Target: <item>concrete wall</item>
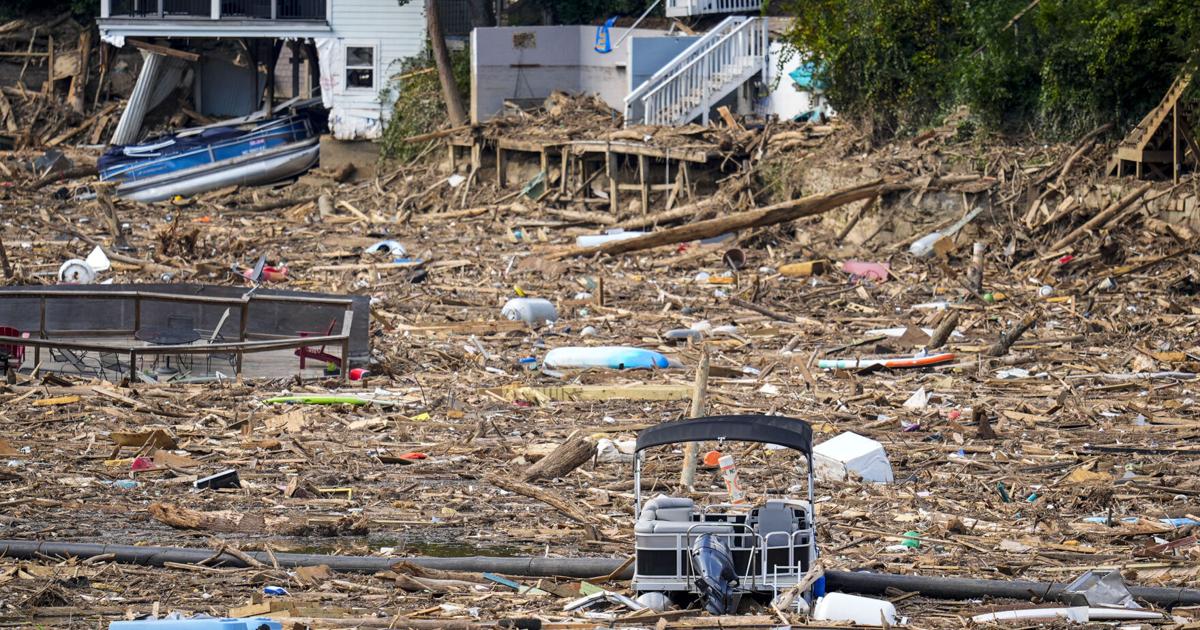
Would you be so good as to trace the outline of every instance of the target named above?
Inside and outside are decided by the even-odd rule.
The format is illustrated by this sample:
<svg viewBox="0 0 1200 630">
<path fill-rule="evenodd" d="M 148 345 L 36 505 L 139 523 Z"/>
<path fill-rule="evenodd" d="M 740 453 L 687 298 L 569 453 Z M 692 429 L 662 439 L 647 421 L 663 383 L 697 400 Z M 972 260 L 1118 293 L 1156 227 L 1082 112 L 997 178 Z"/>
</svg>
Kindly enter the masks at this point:
<svg viewBox="0 0 1200 630">
<path fill-rule="evenodd" d="M 556 90 L 577 93 L 596 94 L 617 111 L 623 109 L 623 100 L 629 89 L 628 65 L 632 40 L 640 38 L 659 38 L 667 36 L 667 32 L 649 29 L 637 29 L 621 46 L 606 54 L 594 51 L 596 28 L 592 26 L 536 26 L 532 27 L 501 27 L 477 29 L 472 34 L 472 91 L 471 114 L 474 121 L 486 120 L 502 112 L 505 99 L 543 99 Z M 615 28 L 610 31 L 613 43 L 621 39 L 629 29 Z"/>
<path fill-rule="evenodd" d="M 630 79 L 628 90 L 632 90 L 648 79 L 663 66 L 681 53 L 689 46 L 700 38 L 697 36 L 680 36 L 676 37 L 631 37 Z"/>
</svg>

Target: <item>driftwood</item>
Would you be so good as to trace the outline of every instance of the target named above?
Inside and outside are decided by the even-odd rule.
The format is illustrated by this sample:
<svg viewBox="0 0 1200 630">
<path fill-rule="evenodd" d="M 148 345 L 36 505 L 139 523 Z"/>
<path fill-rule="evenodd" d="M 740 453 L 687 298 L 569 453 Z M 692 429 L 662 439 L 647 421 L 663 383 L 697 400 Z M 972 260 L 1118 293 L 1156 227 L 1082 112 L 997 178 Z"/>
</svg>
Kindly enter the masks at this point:
<svg viewBox="0 0 1200 630">
<path fill-rule="evenodd" d="M 942 347 L 947 341 L 954 331 L 959 321 L 959 312 L 951 310 L 947 312 L 932 335 L 926 347 L 929 349 L 937 349 Z"/>
<path fill-rule="evenodd" d="M 689 417 L 698 418 L 703 416 L 706 404 L 707 385 L 710 371 L 710 361 L 708 352 L 706 350 L 702 352 L 701 360 L 696 372 Z M 699 446 L 698 442 L 688 442 L 685 446 L 683 468 L 681 472 L 681 484 L 686 488 L 693 488 L 697 465 Z"/>
<path fill-rule="evenodd" d="M 973 245 L 971 264 L 968 274 L 968 282 L 970 290 L 974 293 L 978 294 L 982 292 L 986 248 L 986 244 L 981 242 L 975 242 Z"/>
<path fill-rule="evenodd" d="M 1031 314 L 1024 318 L 1011 329 L 1001 334 L 999 341 L 988 349 L 986 353 L 988 356 L 997 357 L 1005 355 L 1009 349 L 1036 321 L 1037 317 Z"/>
<path fill-rule="evenodd" d="M 1117 201 L 1110 205 L 1085 223 L 1058 240 L 1050 247 L 1050 251 L 1057 251 L 1069 246 L 1090 230 L 1102 227 L 1110 220 L 1123 210 L 1131 205 L 1151 188 L 1152 184 L 1148 183 L 1141 186 Z"/>
<path fill-rule="evenodd" d="M 556 478 L 565 476 L 579 466 L 593 458 L 596 452 L 596 445 L 589 437 L 580 431 L 576 431 L 569 436 L 566 441 L 549 454 L 528 468 L 523 476 L 524 480 L 529 481 L 541 478 Z"/>
<path fill-rule="evenodd" d="M 644 236 L 604 244 L 592 247 L 575 247 L 553 255 L 558 258 L 599 254 L 615 255 L 717 236 L 728 232 L 777 224 L 820 214 L 849 203 L 910 188 L 908 183 L 890 183 L 880 179 L 825 194 L 815 195 L 762 208 L 683 225 L 651 233 Z M 958 183 L 977 180 L 977 176 L 941 178 L 939 184 Z"/>
<path fill-rule="evenodd" d="M 487 477 L 488 482 L 499 488 L 537 500 L 554 508 L 568 518 L 588 528 L 591 533 L 595 533 L 596 522 L 586 514 L 573 502 L 566 499 L 552 491 L 496 474 Z"/>
</svg>

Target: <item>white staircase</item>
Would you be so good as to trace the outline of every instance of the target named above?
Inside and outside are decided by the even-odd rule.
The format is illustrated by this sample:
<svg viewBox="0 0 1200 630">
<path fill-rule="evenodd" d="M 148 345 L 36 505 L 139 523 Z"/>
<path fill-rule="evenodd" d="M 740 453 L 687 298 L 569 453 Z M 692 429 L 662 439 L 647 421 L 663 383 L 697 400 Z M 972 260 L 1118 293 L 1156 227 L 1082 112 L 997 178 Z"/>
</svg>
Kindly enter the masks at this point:
<svg viewBox="0 0 1200 630">
<path fill-rule="evenodd" d="M 626 125 L 639 124 L 674 126 L 685 124 L 699 117 L 707 125 L 709 113 L 715 103 L 761 72 L 764 84 L 768 81 L 768 25 L 765 17 L 730 16 L 704 35 L 630 93 L 624 100 Z"/>
<path fill-rule="evenodd" d="M 763 2 L 759 0 L 668 0 L 665 10 L 667 17 L 684 17 L 714 14 L 722 14 L 752 12 L 761 12 Z"/>
</svg>

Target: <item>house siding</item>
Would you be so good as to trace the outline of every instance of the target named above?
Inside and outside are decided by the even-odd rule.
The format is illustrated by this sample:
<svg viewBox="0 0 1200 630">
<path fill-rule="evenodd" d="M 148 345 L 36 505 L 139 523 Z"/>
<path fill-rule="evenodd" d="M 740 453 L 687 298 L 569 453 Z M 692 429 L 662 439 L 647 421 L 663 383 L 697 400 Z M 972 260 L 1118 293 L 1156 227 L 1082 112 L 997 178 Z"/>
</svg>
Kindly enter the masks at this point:
<svg viewBox="0 0 1200 630">
<path fill-rule="evenodd" d="M 424 50 L 426 28 L 423 1 L 411 0 L 402 7 L 396 0 L 332 0 L 330 19 L 332 41 L 318 42 L 319 54 L 328 57 L 321 59 L 321 87 L 328 97 L 326 103 L 331 109 L 331 123 L 335 137 L 342 139 L 369 139 L 378 137 L 391 110 L 392 100 L 383 103 L 381 94 L 388 85 L 389 78 L 399 73 L 403 59 L 419 54 Z M 345 45 L 367 45 L 376 47 L 374 88 L 350 88 L 345 85 L 346 72 L 344 50 Z"/>
</svg>

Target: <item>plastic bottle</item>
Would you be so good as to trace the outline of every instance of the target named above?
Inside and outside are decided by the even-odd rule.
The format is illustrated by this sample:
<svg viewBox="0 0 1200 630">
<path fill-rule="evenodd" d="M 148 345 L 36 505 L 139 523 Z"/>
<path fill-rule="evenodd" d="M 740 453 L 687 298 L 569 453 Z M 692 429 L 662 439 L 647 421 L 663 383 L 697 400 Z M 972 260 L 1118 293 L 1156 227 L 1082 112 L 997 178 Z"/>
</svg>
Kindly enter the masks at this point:
<svg viewBox="0 0 1200 630">
<path fill-rule="evenodd" d="M 663 334 L 664 339 L 675 340 L 690 340 L 698 342 L 702 340 L 702 333 L 698 330 L 692 329 L 672 329 Z"/>
<path fill-rule="evenodd" d="M 732 504 L 742 504 L 746 502 L 746 493 L 741 487 L 739 481 L 737 468 L 732 455 L 724 455 L 719 458 L 720 471 L 726 486 Z"/>
<path fill-rule="evenodd" d="M 616 369 L 648 369 L 669 367 L 669 360 L 660 353 L 639 348 L 619 346 L 599 346 L 595 347 L 564 347 L 554 349 L 548 352 L 544 360 L 545 365 L 552 368 L 591 368 L 598 367 Z"/>
<path fill-rule="evenodd" d="M 558 315 L 553 304 L 547 300 L 540 298 L 531 298 L 523 297 L 510 299 L 502 308 L 501 313 L 505 318 L 515 321 L 519 320 L 525 322 L 532 327 L 538 327 L 557 320 Z"/>
<path fill-rule="evenodd" d="M 943 238 L 943 234 L 936 231 L 926 235 L 914 242 L 910 246 L 910 253 L 918 257 L 925 257 L 931 254 L 934 246 L 936 242 Z"/>
</svg>

